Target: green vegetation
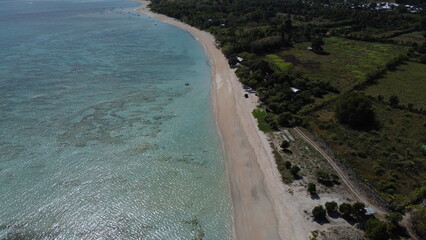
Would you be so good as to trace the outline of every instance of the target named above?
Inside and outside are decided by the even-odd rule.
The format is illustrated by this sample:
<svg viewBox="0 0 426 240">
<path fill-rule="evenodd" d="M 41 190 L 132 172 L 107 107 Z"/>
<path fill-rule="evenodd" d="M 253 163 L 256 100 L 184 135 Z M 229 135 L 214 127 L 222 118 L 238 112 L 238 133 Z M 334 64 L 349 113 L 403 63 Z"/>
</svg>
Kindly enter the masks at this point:
<svg viewBox="0 0 426 240">
<path fill-rule="evenodd" d="M 329 214 L 331 213 L 335 213 L 337 211 L 338 207 L 337 203 L 333 201 L 329 202 L 327 202 L 325 203 L 325 207 L 326 209 Z"/>
<path fill-rule="evenodd" d="M 290 171 L 293 177 L 296 179 L 299 177 L 299 173 L 301 169 L 297 165 L 293 165 L 290 169 Z"/>
<path fill-rule="evenodd" d="M 275 130 L 273 120 L 275 116 L 272 114 L 265 111 L 261 109 L 254 109 L 252 113 L 255 118 L 257 119 L 258 123 L 258 128 L 262 131 L 267 132 L 271 132 Z"/>
<path fill-rule="evenodd" d="M 410 32 L 412 33 L 403 34 L 389 39 L 394 41 L 397 43 L 406 45 L 421 44 L 423 43 L 424 39 L 423 34 L 425 33 L 417 31 L 415 32 Z"/>
<path fill-rule="evenodd" d="M 365 215 L 366 210 L 365 209 L 365 204 L 360 202 L 355 202 L 352 206 L 352 214 L 357 220 L 361 220 Z"/>
<path fill-rule="evenodd" d="M 397 96 L 401 105 L 408 106 L 412 104 L 411 108 L 422 109 L 426 110 L 426 70 L 426 65 L 412 62 L 408 62 L 397 67 L 397 70 L 386 73 L 383 78 L 379 79 L 375 85 L 370 86 L 365 90 L 366 94 L 374 97 L 383 96 L 384 99 L 389 99 L 393 95 Z"/>
<path fill-rule="evenodd" d="M 342 215 L 344 217 L 349 217 L 352 212 L 352 206 L 350 204 L 346 203 L 342 203 L 339 207 L 339 211 Z"/>
<path fill-rule="evenodd" d="M 401 227 L 399 224 L 399 222 L 403 219 L 403 215 L 401 213 L 397 212 L 394 212 L 387 214 L 385 217 L 387 225 L 387 231 L 389 234 L 390 235 L 397 235 L 399 230 Z"/>
<path fill-rule="evenodd" d="M 386 223 L 375 218 L 372 218 L 367 221 L 365 228 L 366 237 L 370 239 L 377 240 L 388 240 L 389 236 L 387 232 L 387 228 Z"/>
<path fill-rule="evenodd" d="M 294 178 L 291 174 L 290 172 L 291 164 L 289 161 L 285 161 L 283 157 L 282 157 L 274 146 L 272 146 L 274 156 L 277 167 L 279 171 L 283 182 L 286 183 L 290 183 L 292 182 Z"/>
<path fill-rule="evenodd" d="M 312 211 L 312 213 L 314 216 L 316 220 L 324 220 L 326 217 L 326 211 L 323 206 L 319 205 L 321 206 L 316 206 Z"/>
<path fill-rule="evenodd" d="M 289 62 L 287 62 L 281 58 L 277 55 L 273 54 L 270 54 L 266 55 L 266 57 L 269 63 L 271 63 L 272 66 L 276 66 L 278 69 L 279 70 L 290 70 L 293 65 Z"/>
<path fill-rule="evenodd" d="M 375 123 L 375 116 L 374 112 L 372 108 L 372 101 L 364 95 L 356 92 L 351 92 L 353 93 L 342 95 L 336 103 L 336 117 L 341 123 L 346 124 L 354 128 L 371 128 Z"/>
<path fill-rule="evenodd" d="M 288 161 L 285 162 L 285 167 L 288 169 L 292 168 L 291 167 L 291 163 Z"/>
<path fill-rule="evenodd" d="M 419 147 L 426 142 L 425 116 L 420 114 L 408 112 L 403 109 L 395 108 L 373 100 L 373 107 L 379 127 L 375 129 L 367 131 L 359 131 L 338 123 L 334 121 L 335 117 L 335 113 L 330 110 L 319 110 L 311 114 L 315 118 L 309 122 L 311 128 L 321 135 L 337 154 L 339 158 L 343 159 L 368 183 L 374 187 L 381 196 L 395 206 L 406 205 L 413 199 L 418 199 L 417 195 L 422 195 L 423 191 L 419 191 L 419 194 L 415 195 L 409 194 L 414 192 L 426 184 L 426 178 L 424 173 L 426 170 L 426 162 L 424 161 L 426 152 Z M 327 109 L 333 109 L 331 106 Z"/>
<path fill-rule="evenodd" d="M 316 185 L 313 183 L 308 183 L 307 186 L 307 190 L 311 195 L 316 194 Z"/>
<path fill-rule="evenodd" d="M 285 140 L 281 143 L 280 147 L 284 150 L 285 150 L 290 147 L 290 142 Z"/>
<path fill-rule="evenodd" d="M 367 78 L 386 67 L 387 63 L 402 55 L 407 54 L 409 48 L 390 44 L 367 42 L 352 40 L 339 37 L 323 38 L 324 43 L 323 48 L 327 54 L 319 55 L 306 49 L 311 46 L 311 43 L 306 42 L 295 44 L 293 48 L 279 52 L 277 55 L 281 57 L 285 62 L 289 62 L 293 64 L 292 70 L 300 73 L 305 77 L 312 80 L 328 83 L 340 91 L 346 91 L 367 80 Z"/>
</svg>

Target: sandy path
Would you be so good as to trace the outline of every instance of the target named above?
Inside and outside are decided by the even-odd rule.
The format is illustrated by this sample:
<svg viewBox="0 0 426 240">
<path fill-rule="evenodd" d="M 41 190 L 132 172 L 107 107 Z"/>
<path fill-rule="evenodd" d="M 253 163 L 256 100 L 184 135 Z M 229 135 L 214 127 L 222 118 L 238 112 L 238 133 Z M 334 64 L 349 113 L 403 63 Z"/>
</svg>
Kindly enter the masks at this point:
<svg viewBox="0 0 426 240">
<path fill-rule="evenodd" d="M 347 188 L 349 192 L 355 196 L 358 200 L 362 202 L 368 207 L 374 207 L 375 212 L 376 212 L 375 216 L 381 219 L 384 219 L 385 215 L 389 212 L 387 210 L 376 204 L 373 204 L 373 202 L 369 200 L 357 190 L 356 189 L 351 182 L 348 177 L 325 151 L 312 140 L 307 136 L 297 127 L 293 128 L 299 135 L 302 139 L 303 139 L 320 153 L 328 162 L 332 168 L 333 168 Z"/>
<path fill-rule="evenodd" d="M 286 188 L 281 182 L 279 173 L 276 167 L 266 135 L 258 130 L 256 121 L 251 113 L 257 104 L 257 97 L 251 94 L 249 99 L 244 98 L 244 91 L 234 72 L 229 66 L 225 56 L 215 47 L 215 39 L 211 34 L 199 30 L 181 22 L 163 15 L 150 12 L 146 7 L 147 1 L 141 1 L 146 4 L 138 8 L 139 12 L 155 17 L 165 22 L 186 30 L 202 43 L 210 59 L 212 70 L 212 99 L 214 111 L 226 153 L 226 166 L 231 188 L 231 195 L 233 203 L 233 238 L 243 240 L 258 239 L 308 239 L 310 231 L 297 203 L 298 199 L 286 192 Z"/>
</svg>

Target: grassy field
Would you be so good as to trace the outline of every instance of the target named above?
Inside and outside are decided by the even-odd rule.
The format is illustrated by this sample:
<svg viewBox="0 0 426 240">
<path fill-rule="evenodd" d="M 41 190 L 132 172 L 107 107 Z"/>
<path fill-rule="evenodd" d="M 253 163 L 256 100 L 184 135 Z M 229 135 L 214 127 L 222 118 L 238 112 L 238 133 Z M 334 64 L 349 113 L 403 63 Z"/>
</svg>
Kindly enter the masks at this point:
<svg viewBox="0 0 426 240">
<path fill-rule="evenodd" d="M 295 44 L 293 48 L 277 53 L 268 59 L 280 66 L 281 66 L 300 73 L 311 80 L 329 82 L 340 91 L 345 91 L 352 88 L 356 84 L 364 80 L 368 73 L 384 67 L 390 61 L 399 55 L 407 53 L 409 47 L 403 47 L 390 44 L 363 42 L 362 41 L 350 40 L 337 37 L 324 38 L 325 45 L 323 47 L 327 54 L 319 55 L 306 49 L 312 44 L 309 42 Z M 276 56 L 278 56 L 284 61 L 278 61 Z"/>
<path fill-rule="evenodd" d="M 423 174 L 426 169 L 426 160 L 425 156 L 426 152 L 421 149 L 421 145 L 426 144 L 426 128 L 425 117 L 422 115 L 408 112 L 403 110 L 392 108 L 386 105 L 375 103 L 374 106 L 377 118 L 381 126 L 379 129 L 365 132 L 351 129 L 336 122 L 334 117 L 333 106 L 329 106 L 328 110 L 323 109 L 313 113 L 310 123 L 310 127 L 322 136 L 324 139 L 340 158 L 351 166 L 366 182 L 371 184 L 386 200 L 397 205 L 406 202 L 410 193 L 426 184 L 426 175 Z"/>
<path fill-rule="evenodd" d="M 421 108 L 426 109 L 426 65 L 418 63 L 409 62 L 399 66 L 395 71 L 386 73 L 384 77 L 378 80 L 377 84 L 369 87 L 365 90 L 366 94 L 375 97 L 382 94 L 386 102 L 390 96 L 395 95 L 399 98 L 401 104 L 406 106 L 410 103 L 414 105 L 414 108 Z"/>
<path fill-rule="evenodd" d="M 282 70 L 286 71 L 291 69 L 293 65 L 289 62 L 287 62 L 283 59 L 277 55 L 273 54 L 269 54 L 265 56 L 267 60 L 272 66 L 275 66 L 279 69 L 277 70 Z"/>
<path fill-rule="evenodd" d="M 404 34 L 390 39 L 400 43 L 410 44 L 415 43 L 420 44 L 424 42 L 425 38 L 424 40 L 423 33 L 421 32 L 414 32 L 410 33 Z"/>
</svg>

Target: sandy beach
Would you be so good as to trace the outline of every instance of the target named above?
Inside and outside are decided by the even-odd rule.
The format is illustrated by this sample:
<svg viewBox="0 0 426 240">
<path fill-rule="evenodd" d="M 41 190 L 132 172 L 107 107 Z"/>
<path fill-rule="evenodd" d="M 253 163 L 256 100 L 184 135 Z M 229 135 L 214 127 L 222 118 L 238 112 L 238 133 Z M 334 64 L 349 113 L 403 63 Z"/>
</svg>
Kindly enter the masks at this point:
<svg viewBox="0 0 426 240">
<path fill-rule="evenodd" d="M 233 205 L 233 239 L 307 239 L 312 227 L 303 214 L 303 210 L 299 208 L 297 195 L 289 194 L 281 179 L 275 163 L 269 143 L 265 134 L 258 130 L 256 121 L 251 113 L 258 103 L 257 97 L 251 93 L 248 99 L 244 98 L 245 93 L 233 70 L 229 66 L 226 58 L 216 46 L 214 37 L 209 33 L 197 29 L 167 16 L 150 12 L 147 6 L 148 2 L 141 1 L 145 4 L 137 9 L 141 13 L 157 18 L 165 22 L 186 30 L 202 43 L 209 58 L 212 69 L 212 99 L 213 107 L 226 155 L 226 166 L 231 188 L 231 194 Z"/>
</svg>

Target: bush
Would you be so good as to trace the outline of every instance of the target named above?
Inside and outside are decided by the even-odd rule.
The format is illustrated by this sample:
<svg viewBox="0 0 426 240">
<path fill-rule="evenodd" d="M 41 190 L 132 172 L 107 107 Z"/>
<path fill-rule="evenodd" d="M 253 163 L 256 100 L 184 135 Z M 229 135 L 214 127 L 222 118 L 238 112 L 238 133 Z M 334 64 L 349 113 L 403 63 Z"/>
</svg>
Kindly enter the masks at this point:
<svg viewBox="0 0 426 240">
<path fill-rule="evenodd" d="M 313 216 L 314 214 L 315 219 L 320 220 L 324 220 L 326 216 L 326 211 L 323 207 L 323 206 L 319 205 L 321 206 L 316 206 L 312 211 Z"/>
<path fill-rule="evenodd" d="M 301 169 L 296 165 L 295 165 L 291 167 L 290 171 L 294 178 L 297 178 L 298 176 L 298 174 Z"/>
<path fill-rule="evenodd" d="M 389 101 L 390 105 L 394 106 L 398 106 L 399 102 L 399 98 L 395 95 L 393 95 L 389 97 Z"/>
<path fill-rule="evenodd" d="M 365 208 L 365 204 L 361 202 L 355 202 L 352 206 L 352 214 L 355 218 L 359 220 L 363 218 L 364 217 L 366 212 Z"/>
<path fill-rule="evenodd" d="M 375 218 L 371 218 L 366 222 L 365 229 L 365 233 L 367 238 L 375 240 L 386 240 L 390 237 L 389 236 L 387 232 L 387 228 L 386 223 Z"/>
<path fill-rule="evenodd" d="M 289 169 L 291 168 L 291 162 L 287 161 L 284 163 L 286 168 Z"/>
<path fill-rule="evenodd" d="M 283 150 L 288 148 L 290 145 L 291 144 L 287 141 L 285 140 L 280 144 L 282 145 L 280 145 Z"/>
<path fill-rule="evenodd" d="M 339 207 L 339 211 L 342 215 L 346 217 L 350 216 L 350 215 L 352 211 L 352 206 L 348 203 L 342 203 Z"/>
<path fill-rule="evenodd" d="M 323 39 L 318 37 L 314 39 L 311 46 L 314 52 L 317 53 L 322 53 L 323 51 L 323 50 L 322 46 L 324 45 L 324 41 L 322 40 Z"/>
<path fill-rule="evenodd" d="M 399 226 L 399 222 L 403 219 L 403 215 L 401 213 L 397 212 L 392 212 L 388 214 L 385 217 L 387 224 L 387 230 L 390 235 L 392 235 Z"/>
<path fill-rule="evenodd" d="M 318 170 L 316 173 L 317 180 L 320 182 L 329 182 L 331 179 L 329 173 L 323 170 Z"/>
<path fill-rule="evenodd" d="M 307 190 L 311 195 L 316 193 L 316 185 L 313 183 L 308 183 L 307 186 Z"/>
<path fill-rule="evenodd" d="M 327 211 L 329 214 L 332 213 L 336 212 L 338 207 L 337 203 L 334 201 L 330 201 L 332 202 L 327 202 L 325 203 L 325 207 Z"/>
<path fill-rule="evenodd" d="M 267 51 L 272 49 L 279 48 L 281 43 L 281 37 L 279 36 L 269 36 L 258 40 L 256 40 L 250 43 L 250 47 L 253 52 L 260 52 Z"/>
<path fill-rule="evenodd" d="M 287 112 L 283 112 L 285 113 L 281 113 L 278 117 L 278 122 L 280 126 L 285 127 L 290 127 L 291 125 L 292 119 L 293 121 L 292 117 L 292 114 Z"/>
</svg>

